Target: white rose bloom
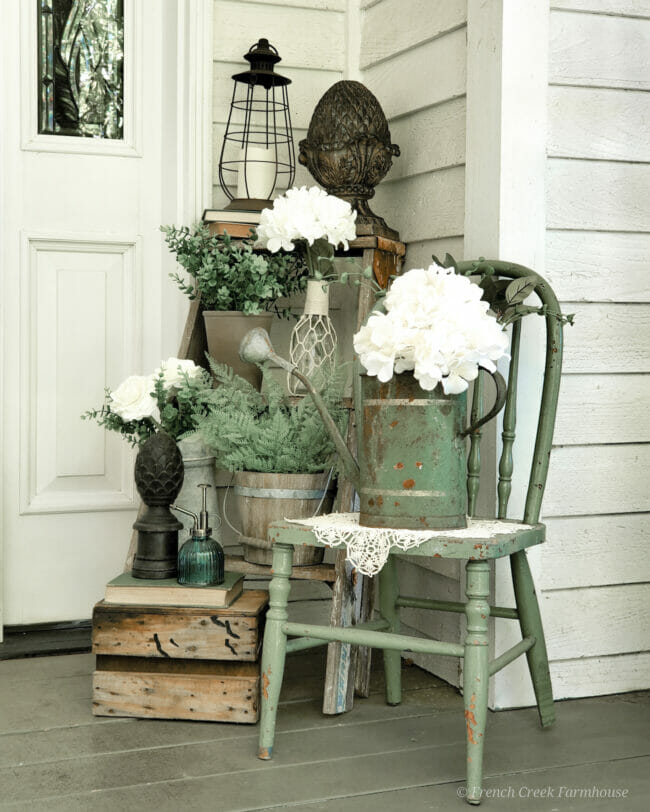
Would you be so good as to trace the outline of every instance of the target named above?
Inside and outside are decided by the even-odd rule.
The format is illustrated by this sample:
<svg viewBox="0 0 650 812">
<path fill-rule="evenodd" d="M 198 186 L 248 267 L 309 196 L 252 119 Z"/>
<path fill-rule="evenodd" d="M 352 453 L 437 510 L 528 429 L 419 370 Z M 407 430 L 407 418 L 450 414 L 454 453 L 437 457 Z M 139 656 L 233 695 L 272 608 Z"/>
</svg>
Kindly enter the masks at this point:
<svg viewBox="0 0 650 812">
<path fill-rule="evenodd" d="M 153 376 L 130 376 L 120 384 L 118 388 L 111 393 L 111 410 L 125 421 L 138 420 L 148 417 L 153 417 L 157 420 L 158 410 L 156 401 L 151 394 L 154 388 Z"/>
<path fill-rule="evenodd" d="M 161 366 L 156 369 L 154 373 L 156 379 L 162 371 L 164 383 L 168 387 L 178 387 L 184 380 L 184 373 L 191 379 L 201 376 L 202 368 L 196 365 L 193 361 L 186 359 L 180 359 L 175 357 L 171 357 L 166 360 L 161 362 Z"/>
</svg>

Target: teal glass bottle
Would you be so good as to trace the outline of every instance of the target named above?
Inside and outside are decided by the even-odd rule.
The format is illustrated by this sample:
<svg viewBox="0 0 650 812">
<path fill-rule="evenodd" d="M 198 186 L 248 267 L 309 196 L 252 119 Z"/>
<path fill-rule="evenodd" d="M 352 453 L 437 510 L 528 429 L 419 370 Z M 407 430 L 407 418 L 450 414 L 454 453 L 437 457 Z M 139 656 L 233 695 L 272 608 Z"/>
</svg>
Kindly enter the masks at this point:
<svg viewBox="0 0 650 812">
<path fill-rule="evenodd" d="M 190 537 L 182 546 L 178 554 L 178 582 L 183 585 L 202 586 L 220 585 L 224 580 L 224 554 L 222 546 L 212 535 L 212 529 L 208 523 L 208 513 L 206 507 L 208 484 L 201 484 L 197 486 L 203 489 L 202 498 L 202 509 L 199 516 L 176 505 L 171 507 L 190 516 L 194 519 L 194 525 Z"/>
</svg>

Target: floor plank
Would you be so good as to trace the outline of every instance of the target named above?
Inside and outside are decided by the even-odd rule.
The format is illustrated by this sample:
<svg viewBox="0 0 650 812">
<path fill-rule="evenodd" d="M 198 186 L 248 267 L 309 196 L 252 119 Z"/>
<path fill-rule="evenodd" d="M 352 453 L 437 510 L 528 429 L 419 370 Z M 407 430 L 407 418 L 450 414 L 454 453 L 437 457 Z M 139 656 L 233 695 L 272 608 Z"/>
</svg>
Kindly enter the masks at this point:
<svg viewBox="0 0 650 812">
<path fill-rule="evenodd" d="M 90 675 L 95 663 L 87 654 L 0 663 L 0 808 L 19 810 L 127 810 L 239 812 L 268 809 L 293 809 L 305 812 L 394 812 L 400 808 L 449 810 L 466 808 L 458 794 L 462 788 L 465 756 L 462 699 L 454 689 L 414 666 L 403 668 L 404 702 L 395 708 L 384 705 L 381 657 L 373 663 L 371 697 L 356 700 L 354 710 L 342 716 L 323 716 L 321 710 L 325 649 L 289 656 L 278 719 L 275 758 L 263 763 L 255 757 L 258 730 L 253 726 L 126 719 L 96 719 L 90 715 Z M 583 810 L 645 810 L 650 750 L 647 732 L 650 719 L 649 692 L 558 703 L 558 721 L 552 729 L 541 731 L 534 709 L 489 714 L 485 766 L 486 810 L 578 811 Z M 556 797 L 561 787 L 628 790 L 626 798 Z"/>
</svg>

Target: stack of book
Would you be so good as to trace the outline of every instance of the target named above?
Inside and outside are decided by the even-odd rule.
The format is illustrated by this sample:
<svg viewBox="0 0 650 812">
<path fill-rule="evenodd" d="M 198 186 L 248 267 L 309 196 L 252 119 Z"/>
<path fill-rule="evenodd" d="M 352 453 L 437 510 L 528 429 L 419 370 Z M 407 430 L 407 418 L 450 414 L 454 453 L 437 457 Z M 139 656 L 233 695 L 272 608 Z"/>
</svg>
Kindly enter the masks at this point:
<svg viewBox="0 0 650 812">
<path fill-rule="evenodd" d="M 206 209 L 203 214 L 203 222 L 209 226 L 210 231 L 214 234 L 222 234 L 226 231 L 231 237 L 240 238 L 249 237 L 251 229 L 254 229 L 260 222 L 260 211 L 246 210 L 220 210 Z"/>
<path fill-rule="evenodd" d="M 204 607 L 224 608 L 229 606 L 242 594 L 244 576 L 237 573 L 226 572 L 224 582 L 214 586 L 190 586 L 180 585 L 175 578 L 155 580 L 148 580 L 136 578 L 126 572 L 109 581 L 105 589 L 104 602 L 112 604 L 151 606 Z"/>
</svg>

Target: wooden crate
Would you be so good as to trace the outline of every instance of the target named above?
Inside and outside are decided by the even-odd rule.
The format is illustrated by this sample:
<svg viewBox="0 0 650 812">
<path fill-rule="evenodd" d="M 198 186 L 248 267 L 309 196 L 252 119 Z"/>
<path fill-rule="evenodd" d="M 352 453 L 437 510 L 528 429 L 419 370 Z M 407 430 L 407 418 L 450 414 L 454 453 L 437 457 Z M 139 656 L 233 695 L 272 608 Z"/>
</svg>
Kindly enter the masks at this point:
<svg viewBox="0 0 650 812">
<path fill-rule="evenodd" d="M 93 682 L 93 715 L 252 723 L 258 721 L 260 667 L 259 658 L 268 593 L 261 590 L 249 590 L 225 610 L 190 607 L 130 606 L 100 602 L 93 612 L 93 651 L 97 656 Z"/>
</svg>

